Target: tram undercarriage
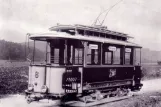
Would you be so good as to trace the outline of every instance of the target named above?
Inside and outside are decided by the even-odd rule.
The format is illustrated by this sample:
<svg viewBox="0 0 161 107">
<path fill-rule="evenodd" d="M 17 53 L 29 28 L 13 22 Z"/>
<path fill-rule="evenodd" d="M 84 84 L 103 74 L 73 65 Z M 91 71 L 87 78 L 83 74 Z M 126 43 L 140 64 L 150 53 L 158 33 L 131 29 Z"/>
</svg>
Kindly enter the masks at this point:
<svg viewBox="0 0 161 107">
<path fill-rule="evenodd" d="M 142 85 L 143 84 L 140 84 L 136 86 L 132 86 L 132 81 L 126 80 L 127 81 L 117 82 L 111 82 L 104 84 L 106 83 L 99 84 L 98 87 L 95 83 L 95 87 L 97 87 L 97 90 L 96 88 L 86 89 L 80 94 L 76 93 L 66 93 L 63 95 L 42 93 L 35 93 L 27 91 L 26 92 L 26 98 L 28 103 L 30 103 L 34 101 L 39 101 L 44 99 L 53 100 L 60 100 L 60 103 L 58 103 L 62 105 L 79 106 L 90 106 L 94 105 L 99 104 L 116 101 L 119 100 L 125 99 L 131 97 L 130 93 L 133 91 L 139 91 L 141 89 Z M 111 87 L 105 87 L 110 84 L 111 84 Z M 122 82 L 122 86 L 121 84 Z M 115 86 L 112 86 L 113 85 Z"/>
</svg>

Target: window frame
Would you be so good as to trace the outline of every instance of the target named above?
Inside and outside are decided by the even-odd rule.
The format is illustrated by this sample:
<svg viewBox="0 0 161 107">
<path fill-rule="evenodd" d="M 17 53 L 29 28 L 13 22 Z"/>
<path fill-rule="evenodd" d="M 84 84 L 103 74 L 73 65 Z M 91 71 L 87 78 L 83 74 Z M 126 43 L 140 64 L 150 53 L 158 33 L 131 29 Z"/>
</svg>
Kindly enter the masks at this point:
<svg viewBox="0 0 161 107">
<path fill-rule="evenodd" d="M 54 39 L 48 41 L 50 48 L 49 47 L 50 51 L 50 52 L 47 53 L 48 57 L 47 55 L 49 62 L 48 60 L 48 64 L 64 65 L 83 65 L 84 63 L 84 47 L 82 41 L 79 41 L 80 44 L 78 44 L 78 41 L 72 40 L 63 40 L 64 41 L 64 48 L 62 48 L 62 43 L 54 44 Z M 55 57 L 55 53 L 51 53 L 55 51 L 56 48 L 57 50 L 58 48 L 59 52 L 57 56 L 61 56 L 59 55 L 61 48 L 63 51 L 63 52 L 62 56 L 58 58 L 58 61 L 54 59 L 52 62 L 52 60 L 53 54 Z M 81 50 L 81 53 L 82 55 L 79 54 L 79 60 L 77 64 L 75 60 L 75 57 L 76 59 L 75 53 L 75 49 Z M 63 64 L 61 63 L 60 62 L 61 59 L 59 58 L 63 58 Z M 59 40 L 62 40 L 62 39 L 57 39 L 58 41 L 59 42 Z M 70 59 L 69 57 L 70 55 Z M 79 52 L 80 54 L 80 51 Z M 71 53 L 68 53 L 69 52 Z"/>
<path fill-rule="evenodd" d="M 86 64 L 89 65 L 101 65 L 101 43 L 93 42 L 88 42 L 87 47 L 86 60 Z M 98 47 L 98 49 L 91 49 L 89 47 L 90 43 L 92 45 L 97 45 Z M 96 57 L 97 58 L 97 62 L 96 64 L 94 60 L 95 60 Z M 88 50 L 90 49 L 91 51 L 91 52 L 89 55 Z M 97 55 L 97 57 L 93 56 L 91 55 Z M 89 64 L 88 59 L 90 59 L 90 63 Z M 87 57 L 91 56 L 90 57 L 90 58 Z M 93 58 L 93 62 L 92 60 Z"/>
<path fill-rule="evenodd" d="M 124 59 L 125 57 L 125 61 L 124 64 L 127 65 L 131 65 L 131 52 L 125 52 L 124 56 L 125 55 Z M 129 59 L 127 60 L 129 60 L 127 64 L 126 58 L 126 54 L 130 54 L 129 57 Z"/>
<path fill-rule="evenodd" d="M 84 48 L 80 48 L 74 47 L 73 50 L 74 50 L 73 55 L 74 53 L 73 58 L 73 64 L 76 65 L 83 65 L 84 59 Z M 78 58 L 77 56 L 78 60 L 77 58 L 78 63 L 76 63 L 76 49 L 78 49 Z M 79 54 L 80 50 L 82 51 L 82 53 L 81 51 L 82 55 Z M 82 61 L 81 62 L 81 63 L 78 62 Z"/>
<path fill-rule="evenodd" d="M 113 60 L 112 58 L 112 64 L 115 65 L 121 65 L 122 60 L 121 62 L 122 59 L 121 54 L 121 49 L 123 48 L 116 46 L 116 51 L 111 52 L 113 53 L 113 57 L 112 56 Z M 114 54 L 117 50 L 119 48 L 120 49 L 119 54 L 120 60 L 119 58 L 119 63 L 114 63 L 115 59 L 115 55 Z"/>
<path fill-rule="evenodd" d="M 111 44 L 103 44 L 102 47 L 102 51 L 103 49 L 102 54 L 102 64 L 105 65 L 118 65 L 122 65 L 123 59 L 123 55 L 122 54 L 123 50 L 123 46 L 119 45 Z M 118 47 L 120 50 L 120 63 L 118 64 L 117 63 L 115 64 L 114 61 L 114 53 L 115 51 L 109 50 L 110 45 L 112 47 L 116 47 L 116 51 L 117 49 Z M 107 64 L 109 63 L 105 63 L 105 59 L 106 55 L 105 57 L 105 52 L 111 52 L 111 55 L 112 53 L 110 60 L 111 58 L 111 63 Z"/>
<path fill-rule="evenodd" d="M 141 58 L 142 60 L 142 54 L 141 56 L 142 50 L 142 48 L 136 48 L 138 47 L 134 48 L 134 65 L 137 66 L 141 66 L 142 62 Z M 139 61 L 137 61 L 137 54 L 136 50 L 138 50 L 138 51 L 139 59 L 138 57 Z M 138 63 L 137 64 L 137 62 L 138 62 Z"/>
<path fill-rule="evenodd" d="M 103 54 L 102 54 L 102 63 L 103 65 L 112 65 L 112 57 L 113 57 L 113 52 L 112 51 L 103 51 Z M 106 52 L 110 52 L 111 53 L 111 57 L 110 57 L 110 63 L 106 63 L 106 55 L 105 54 Z M 107 62 L 109 61 L 107 60 Z M 108 58 L 107 58 L 108 59 Z"/>
<path fill-rule="evenodd" d="M 50 53 L 50 58 L 48 59 L 50 59 L 49 63 L 50 61 L 50 64 L 56 64 L 61 65 L 65 65 L 65 41 L 61 39 L 53 39 L 47 42 L 50 43 L 50 52 L 47 53 Z M 59 51 L 58 55 L 58 59 L 57 60 L 55 60 L 55 56 L 56 52 L 55 54 L 55 49 L 58 49 Z M 56 42 L 57 40 L 58 44 L 55 43 L 54 45 L 55 40 Z M 53 51 L 54 53 L 52 53 Z M 53 58 L 53 62 L 52 60 Z M 56 62 L 54 61 L 58 61 Z"/>
<path fill-rule="evenodd" d="M 135 48 L 131 46 L 126 46 L 124 52 L 124 65 L 132 65 L 134 64 L 134 50 Z M 129 64 L 126 63 L 126 58 L 125 60 L 126 56 L 125 58 L 126 53 L 130 53 L 130 59 Z M 130 48 L 131 50 L 131 52 L 126 52 L 126 48 Z"/>
</svg>

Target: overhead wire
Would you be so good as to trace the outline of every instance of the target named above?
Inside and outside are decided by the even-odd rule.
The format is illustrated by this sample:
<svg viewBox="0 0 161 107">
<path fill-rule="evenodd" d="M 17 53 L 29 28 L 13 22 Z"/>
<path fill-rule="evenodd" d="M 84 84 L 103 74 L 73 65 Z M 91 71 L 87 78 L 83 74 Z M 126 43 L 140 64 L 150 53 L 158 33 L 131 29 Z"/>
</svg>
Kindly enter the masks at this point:
<svg viewBox="0 0 161 107">
<path fill-rule="evenodd" d="M 100 24 L 101 25 L 102 25 L 107 15 L 112 9 L 113 8 L 118 4 L 124 0 L 121 0 L 119 1 L 112 6 L 102 12 L 101 11 L 92 25 L 96 25 L 97 23 L 98 20 Z M 106 12 L 107 10 L 107 12 L 102 22 L 100 23 L 99 18 L 104 12 Z"/>
<path fill-rule="evenodd" d="M 104 22 L 109 12 L 117 5 L 123 1 L 124 0 L 120 0 L 112 6 L 110 7 L 105 16 L 101 24 L 101 26 Z"/>
<path fill-rule="evenodd" d="M 100 13 L 93 24 L 94 25 L 96 25 L 97 23 L 98 20 L 99 22 L 99 24 L 102 25 L 104 24 L 102 23 L 104 23 L 109 12 L 117 5 L 123 1 L 124 0 L 119 0 L 119 1 L 109 8 L 105 10 L 102 12 L 100 12 Z M 153 12 L 160 13 L 161 15 L 161 12 L 154 9 L 150 9 L 147 7 L 138 3 L 134 2 L 131 4 L 137 5 L 143 8 L 145 8 Z M 100 22 L 99 17 L 105 12 L 106 12 L 107 10 L 107 12 L 102 22 L 100 24 Z"/>
</svg>

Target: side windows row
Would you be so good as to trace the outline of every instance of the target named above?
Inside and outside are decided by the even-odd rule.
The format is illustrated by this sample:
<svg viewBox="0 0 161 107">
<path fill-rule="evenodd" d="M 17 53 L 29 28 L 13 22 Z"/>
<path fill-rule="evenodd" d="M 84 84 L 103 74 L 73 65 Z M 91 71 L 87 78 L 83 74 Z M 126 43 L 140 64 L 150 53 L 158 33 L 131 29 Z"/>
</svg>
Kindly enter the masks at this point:
<svg viewBox="0 0 161 107">
<path fill-rule="evenodd" d="M 84 60 L 84 50 L 87 54 L 85 61 L 88 65 L 100 65 L 101 63 L 105 65 L 121 65 L 123 64 L 128 65 L 135 64 L 139 65 L 141 62 L 141 53 L 140 55 L 141 49 L 139 48 L 126 47 L 124 48 L 123 46 L 107 44 L 100 44 L 94 43 L 92 42 L 87 44 L 87 49 L 85 51 L 83 44 L 81 42 L 77 41 L 68 42 L 67 46 L 65 46 L 65 41 L 61 40 L 53 41 L 49 42 L 50 48 L 48 53 L 47 51 L 47 61 L 50 63 L 62 65 L 66 64 L 73 65 L 71 64 L 78 65 L 82 65 Z"/>
<path fill-rule="evenodd" d="M 87 58 L 87 64 L 90 65 L 97 65 L 101 63 L 101 52 L 102 54 L 102 64 L 107 65 L 112 65 L 110 64 L 118 65 L 123 64 L 123 60 L 124 60 L 124 64 L 128 65 L 132 64 L 132 49 L 130 48 L 125 48 L 125 52 L 123 55 L 123 50 L 124 48 L 120 46 L 116 46 L 104 45 L 102 47 L 102 51 L 100 47 L 101 47 L 101 46 L 97 44 L 90 44 L 88 45 Z"/>
</svg>

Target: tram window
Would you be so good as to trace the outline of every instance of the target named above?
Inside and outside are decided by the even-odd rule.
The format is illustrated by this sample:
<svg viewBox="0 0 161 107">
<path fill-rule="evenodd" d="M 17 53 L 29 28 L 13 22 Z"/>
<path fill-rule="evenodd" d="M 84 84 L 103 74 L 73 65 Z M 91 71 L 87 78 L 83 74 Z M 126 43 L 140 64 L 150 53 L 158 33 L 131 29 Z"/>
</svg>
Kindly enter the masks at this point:
<svg viewBox="0 0 161 107">
<path fill-rule="evenodd" d="M 78 65 L 82 65 L 83 63 L 83 45 L 81 41 L 72 40 L 68 40 L 67 43 L 67 56 L 66 60 L 68 65 L 74 65 L 72 64 Z"/>
<path fill-rule="evenodd" d="M 137 48 L 133 51 L 135 51 L 135 65 L 141 65 L 141 49 L 139 48 Z"/>
<path fill-rule="evenodd" d="M 99 64 L 99 54 L 98 54 L 99 53 L 98 45 L 91 45 L 91 47 L 90 47 L 90 44 L 88 48 L 88 52 L 87 52 L 87 64 Z M 95 48 L 95 46 L 97 47 L 97 49 Z M 92 47 L 92 46 L 94 46 Z M 94 47 L 94 48 L 93 47 Z M 95 49 L 94 48 L 95 48 Z"/>
<path fill-rule="evenodd" d="M 46 46 L 47 50 L 46 56 L 47 54 L 46 58 L 48 58 L 46 60 L 49 65 L 50 61 L 50 44 L 51 43 L 47 42 L 47 48 Z"/>
<path fill-rule="evenodd" d="M 132 56 L 132 49 L 130 48 L 125 48 L 125 64 L 128 65 L 132 64 L 132 59 L 133 61 Z"/>
<path fill-rule="evenodd" d="M 113 51 L 113 64 L 120 64 L 121 62 L 121 52 L 120 54 L 121 51 L 120 50 L 122 49 L 118 48 L 117 47 L 116 51 Z"/>
<path fill-rule="evenodd" d="M 50 47 L 51 51 L 50 49 L 50 62 L 54 64 L 58 64 L 63 65 L 64 63 L 64 49 L 65 49 L 64 45 L 64 41 L 56 40 L 54 40 L 50 42 L 51 49 Z"/>
<path fill-rule="evenodd" d="M 75 48 L 75 50 L 74 55 L 75 53 L 74 58 L 74 64 L 80 65 L 83 64 L 83 49 L 81 48 Z"/>
<path fill-rule="evenodd" d="M 112 62 L 112 52 L 107 52 L 103 53 L 105 54 L 105 59 L 104 57 L 105 61 L 104 59 L 104 64 L 111 64 Z"/>
<path fill-rule="evenodd" d="M 87 56 L 87 64 L 91 64 L 92 60 L 91 62 L 91 49 L 88 49 Z"/>
<path fill-rule="evenodd" d="M 68 44 L 67 49 L 67 64 L 71 65 L 72 63 L 73 65 L 73 45 L 69 44 L 71 45 Z"/>
<path fill-rule="evenodd" d="M 45 41 L 35 41 L 37 40 L 33 41 L 35 45 L 34 45 L 33 49 L 34 48 L 32 51 L 33 55 L 30 53 L 27 54 L 27 59 L 34 62 L 31 63 L 38 64 L 42 63 L 40 64 L 45 63 L 46 63 L 46 53 L 45 55 L 46 51 L 46 46 L 47 42 Z M 39 44 L 41 44 L 41 48 L 42 50 L 41 51 L 38 49 L 37 48 Z"/>
<path fill-rule="evenodd" d="M 112 46 L 105 44 L 103 46 L 102 61 L 103 64 L 121 64 L 121 48 L 117 46 L 116 48 L 116 46 Z"/>
<path fill-rule="evenodd" d="M 90 57 L 92 57 L 92 64 L 98 64 L 99 63 L 98 58 L 98 49 L 96 50 L 92 50 L 92 54 L 94 54 Z"/>
<path fill-rule="evenodd" d="M 98 64 L 99 63 L 98 58 L 98 50 L 94 49 L 88 49 L 87 58 L 87 64 Z"/>
<path fill-rule="evenodd" d="M 125 52 L 125 64 L 130 65 L 130 59 L 131 53 L 129 53 Z"/>
<path fill-rule="evenodd" d="M 52 48 L 51 51 L 51 63 L 53 63 L 58 64 L 59 62 L 59 49 L 55 48 Z"/>
<path fill-rule="evenodd" d="M 57 64 L 61 64 L 59 65 L 64 64 L 64 49 L 54 48 L 52 46 L 51 51 L 51 56 L 50 60 L 51 58 L 51 63 Z"/>
</svg>

